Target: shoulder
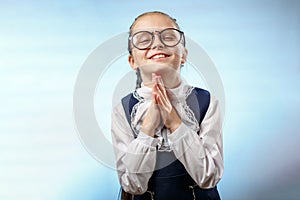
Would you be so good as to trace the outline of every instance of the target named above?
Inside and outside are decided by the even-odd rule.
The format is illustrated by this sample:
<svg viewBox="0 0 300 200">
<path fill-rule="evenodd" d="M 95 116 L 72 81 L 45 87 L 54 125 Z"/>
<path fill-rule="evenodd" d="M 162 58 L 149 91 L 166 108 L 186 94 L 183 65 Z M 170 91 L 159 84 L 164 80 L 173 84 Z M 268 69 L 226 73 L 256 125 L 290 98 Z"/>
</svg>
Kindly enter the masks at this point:
<svg viewBox="0 0 300 200">
<path fill-rule="evenodd" d="M 121 102 L 120 102 L 112 108 L 113 115 L 114 114 L 121 114 L 122 113 L 123 115 L 124 111 L 123 106 Z"/>
<path fill-rule="evenodd" d="M 196 87 L 194 87 L 193 90 L 199 95 L 205 96 L 210 98 L 210 92 L 209 91 L 202 88 Z"/>
<path fill-rule="evenodd" d="M 121 103 L 124 105 L 122 106 L 126 106 L 128 104 L 136 103 L 138 100 L 135 98 L 133 93 L 131 93 L 127 95 L 121 99 Z"/>
<path fill-rule="evenodd" d="M 220 115 L 221 118 L 222 114 L 219 100 L 215 95 L 211 95 L 210 99 L 210 103 L 208 109 L 208 113 L 211 113 L 208 115 L 216 115 L 214 114 Z"/>
<path fill-rule="evenodd" d="M 199 104 L 200 102 L 203 106 L 206 105 L 208 106 L 210 103 L 211 99 L 211 95 L 209 91 L 198 87 L 193 87 L 190 96 L 189 94 L 189 99 L 191 96 L 195 96 Z"/>
<path fill-rule="evenodd" d="M 121 102 L 126 114 L 130 114 L 134 105 L 138 103 L 139 101 L 135 94 L 136 93 L 131 93 L 127 95 L 121 99 Z M 130 113 L 127 113 L 127 109 L 128 111 Z"/>
<path fill-rule="evenodd" d="M 128 107 L 129 103 L 135 99 L 133 95 L 133 93 L 130 93 L 128 94 L 120 99 L 119 99 L 117 104 L 113 107 L 113 111 L 114 113 L 118 112 L 116 113 L 123 111 Z"/>
</svg>

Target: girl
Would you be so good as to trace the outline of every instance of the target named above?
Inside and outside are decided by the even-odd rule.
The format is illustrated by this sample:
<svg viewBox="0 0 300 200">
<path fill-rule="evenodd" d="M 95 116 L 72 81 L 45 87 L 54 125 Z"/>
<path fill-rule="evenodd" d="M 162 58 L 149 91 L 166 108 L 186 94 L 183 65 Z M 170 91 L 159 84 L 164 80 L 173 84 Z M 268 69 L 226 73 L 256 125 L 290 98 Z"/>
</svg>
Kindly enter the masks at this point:
<svg viewBox="0 0 300 200">
<path fill-rule="evenodd" d="M 184 34 L 180 29 L 175 19 L 164 13 L 155 11 L 145 13 L 137 17 L 130 28 L 128 43 L 129 56 L 128 60 L 131 67 L 137 72 L 138 78 L 137 89 L 112 110 L 112 135 L 119 180 L 123 190 L 122 197 L 138 200 L 154 199 L 163 200 L 174 199 L 178 200 L 201 199 L 220 199 L 216 186 L 223 174 L 222 124 L 220 108 L 217 99 L 205 90 L 194 88 L 183 81 L 180 75 L 180 69 L 187 60 L 188 51 L 185 47 L 185 41 Z M 195 92 L 196 99 L 191 98 Z"/>
</svg>

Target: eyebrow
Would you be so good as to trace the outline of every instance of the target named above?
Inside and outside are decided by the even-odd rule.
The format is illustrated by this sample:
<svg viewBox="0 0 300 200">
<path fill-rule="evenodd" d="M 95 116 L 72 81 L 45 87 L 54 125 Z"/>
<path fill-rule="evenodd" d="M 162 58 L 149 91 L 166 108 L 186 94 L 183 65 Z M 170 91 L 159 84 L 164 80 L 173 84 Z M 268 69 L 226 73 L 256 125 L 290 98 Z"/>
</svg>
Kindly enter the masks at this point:
<svg viewBox="0 0 300 200">
<path fill-rule="evenodd" d="M 179 27 L 173 27 L 167 26 L 169 27 L 157 28 L 152 27 L 154 28 L 142 28 L 134 29 L 129 32 L 131 34 L 133 34 L 140 31 L 147 31 L 152 32 L 161 31 L 165 29 L 171 28 L 176 29 L 181 31 L 181 30 L 177 28 Z"/>
</svg>

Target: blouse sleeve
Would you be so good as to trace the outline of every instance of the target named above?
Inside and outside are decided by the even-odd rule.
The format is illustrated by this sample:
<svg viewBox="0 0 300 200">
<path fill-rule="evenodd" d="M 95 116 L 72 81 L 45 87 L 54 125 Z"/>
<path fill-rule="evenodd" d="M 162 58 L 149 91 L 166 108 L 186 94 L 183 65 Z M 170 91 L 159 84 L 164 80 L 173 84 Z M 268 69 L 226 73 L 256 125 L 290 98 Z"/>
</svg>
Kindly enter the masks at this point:
<svg viewBox="0 0 300 200">
<path fill-rule="evenodd" d="M 111 127 L 112 135 L 112 141 L 114 146 L 114 150 L 116 159 L 116 165 L 118 173 L 119 181 L 123 189 L 127 192 L 135 194 L 140 194 L 144 193 L 147 189 L 147 185 L 150 178 L 153 172 L 155 167 L 157 139 L 149 136 L 141 132 L 139 133 L 137 138 L 134 139 L 133 133 L 125 116 L 124 110 L 121 104 L 119 104 L 113 109 L 112 116 L 112 123 Z"/>
<path fill-rule="evenodd" d="M 200 132 L 199 134 L 193 130 L 183 123 L 171 134 L 169 135 L 169 139 L 175 155 L 183 164 L 190 175 L 198 185 L 202 188 L 212 188 L 218 183 L 222 176 L 224 171 L 223 158 L 222 128 L 222 121 L 221 112 L 218 100 L 213 96 L 211 96 L 210 104 L 206 114 L 200 126 Z"/>
</svg>

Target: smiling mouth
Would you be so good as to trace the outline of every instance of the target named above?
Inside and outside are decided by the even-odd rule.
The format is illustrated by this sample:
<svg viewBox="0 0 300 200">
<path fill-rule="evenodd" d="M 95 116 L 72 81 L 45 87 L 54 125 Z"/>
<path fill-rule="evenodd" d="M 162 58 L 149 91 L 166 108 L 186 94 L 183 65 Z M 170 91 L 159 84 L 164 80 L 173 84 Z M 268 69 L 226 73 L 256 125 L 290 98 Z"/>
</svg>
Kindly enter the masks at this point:
<svg viewBox="0 0 300 200">
<path fill-rule="evenodd" d="M 168 57 L 171 56 L 163 53 L 160 53 L 152 55 L 149 59 L 153 59 L 154 60 L 159 59 L 163 59 Z"/>
</svg>

